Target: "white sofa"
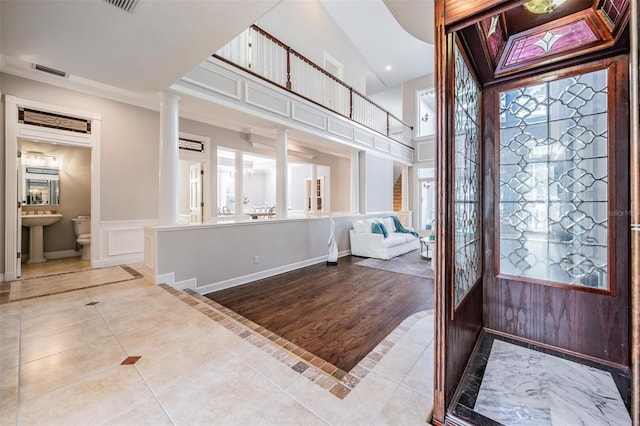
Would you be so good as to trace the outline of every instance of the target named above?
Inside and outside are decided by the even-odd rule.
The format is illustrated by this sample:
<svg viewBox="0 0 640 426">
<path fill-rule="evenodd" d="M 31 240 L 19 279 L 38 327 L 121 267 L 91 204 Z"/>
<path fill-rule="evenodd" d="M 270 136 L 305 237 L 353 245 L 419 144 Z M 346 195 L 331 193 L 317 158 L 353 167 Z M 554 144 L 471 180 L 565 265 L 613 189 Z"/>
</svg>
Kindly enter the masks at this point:
<svg viewBox="0 0 640 426">
<path fill-rule="evenodd" d="M 409 233 L 396 232 L 395 227 L 391 218 L 374 218 L 353 221 L 353 227 L 350 231 L 351 254 L 356 256 L 377 258 L 387 260 L 410 251 L 420 248 L 419 238 Z M 381 234 L 372 232 L 372 226 L 374 222 L 382 222 L 388 234 L 386 238 Z"/>
</svg>

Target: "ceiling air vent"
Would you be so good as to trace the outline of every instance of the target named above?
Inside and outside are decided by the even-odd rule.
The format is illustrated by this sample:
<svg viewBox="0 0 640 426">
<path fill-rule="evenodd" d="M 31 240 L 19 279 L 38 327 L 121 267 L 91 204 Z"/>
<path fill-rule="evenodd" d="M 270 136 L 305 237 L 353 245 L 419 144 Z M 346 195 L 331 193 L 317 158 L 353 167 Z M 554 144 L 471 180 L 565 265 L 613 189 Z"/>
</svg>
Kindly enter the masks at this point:
<svg viewBox="0 0 640 426">
<path fill-rule="evenodd" d="M 131 13 L 138 1 L 139 0 L 104 0 L 104 1 L 125 11 Z"/>
<path fill-rule="evenodd" d="M 64 71 L 59 70 L 45 66 L 37 64 L 34 64 L 34 69 L 38 70 L 39 71 L 47 73 L 61 77 L 66 78 L 68 77 L 68 73 Z"/>
</svg>

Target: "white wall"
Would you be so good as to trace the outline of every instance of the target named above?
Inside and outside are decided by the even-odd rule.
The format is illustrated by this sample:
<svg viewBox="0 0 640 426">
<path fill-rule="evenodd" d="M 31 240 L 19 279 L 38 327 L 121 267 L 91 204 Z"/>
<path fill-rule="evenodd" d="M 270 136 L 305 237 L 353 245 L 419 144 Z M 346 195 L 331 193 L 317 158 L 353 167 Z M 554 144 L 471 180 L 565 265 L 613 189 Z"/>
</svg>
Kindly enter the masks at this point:
<svg viewBox="0 0 640 426">
<path fill-rule="evenodd" d="M 5 96 L 0 96 L 0 177 L 1 175 L 0 181 L 4 183 L 5 179 L 5 125 L 4 127 L 5 117 L 4 97 Z M 5 224 L 5 184 L 0 184 L 0 223 Z M 4 95 L 5 91 L 3 85 L 3 81 L 5 74 L 0 73 L 0 94 Z M 5 258 L 5 243 L 0 244 L 0 260 Z M 5 226 L 0 226 L 0 241 L 5 241 Z M 0 281 L 4 281 L 4 273 L 5 269 L 4 264 L 0 264 Z"/>
<path fill-rule="evenodd" d="M 342 30 L 331 17 L 319 0 L 304 1 L 292 0 L 284 0 L 259 20 L 256 24 L 319 66 L 323 66 L 323 55 L 325 51 L 344 66 L 344 81 L 362 93 L 366 93 L 366 76 L 369 69 L 367 63 Z"/>
<path fill-rule="evenodd" d="M 364 205 L 364 212 L 369 213 L 393 211 L 393 162 L 392 160 L 379 157 L 367 152 L 360 152 L 360 176 L 361 210 Z"/>
<path fill-rule="evenodd" d="M 295 165 L 290 168 L 289 190 L 290 188 L 289 198 L 290 210 L 297 212 L 306 212 L 306 207 L 305 195 L 306 193 L 306 179 L 311 177 L 311 165 Z"/>
<path fill-rule="evenodd" d="M 429 74 L 416 79 L 404 82 L 402 86 L 402 117 L 404 122 L 416 128 L 417 110 L 417 104 L 416 91 L 425 89 L 434 88 L 434 78 L 433 74 Z"/>
<path fill-rule="evenodd" d="M 403 121 L 408 123 L 403 117 L 403 95 L 402 91 L 403 89 L 401 85 L 398 86 L 385 91 L 374 94 L 368 95 L 373 101 Z"/>
</svg>

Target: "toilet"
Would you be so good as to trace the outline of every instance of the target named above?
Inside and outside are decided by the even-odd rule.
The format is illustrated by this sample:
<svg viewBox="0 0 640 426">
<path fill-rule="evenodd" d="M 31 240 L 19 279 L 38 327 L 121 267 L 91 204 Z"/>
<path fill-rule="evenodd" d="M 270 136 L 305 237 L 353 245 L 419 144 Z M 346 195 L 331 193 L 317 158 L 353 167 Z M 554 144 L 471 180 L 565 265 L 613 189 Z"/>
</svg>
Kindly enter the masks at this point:
<svg viewBox="0 0 640 426">
<path fill-rule="evenodd" d="M 78 216 L 77 218 L 73 218 L 72 221 L 74 225 L 74 230 L 77 237 L 76 244 L 81 247 L 82 252 L 81 259 L 86 260 L 91 260 L 91 220 L 89 216 Z"/>
</svg>

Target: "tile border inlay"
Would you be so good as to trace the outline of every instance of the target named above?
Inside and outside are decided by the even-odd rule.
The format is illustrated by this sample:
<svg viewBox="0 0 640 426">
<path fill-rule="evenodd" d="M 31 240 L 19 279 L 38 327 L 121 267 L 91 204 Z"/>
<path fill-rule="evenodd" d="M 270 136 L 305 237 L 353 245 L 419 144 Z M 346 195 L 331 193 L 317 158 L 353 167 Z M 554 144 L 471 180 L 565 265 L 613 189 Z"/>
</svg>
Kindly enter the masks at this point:
<svg viewBox="0 0 640 426">
<path fill-rule="evenodd" d="M 397 327 L 349 372 L 344 371 L 309 352 L 293 343 L 214 301 L 205 297 L 190 289 L 180 291 L 166 284 L 159 284 L 158 286 L 177 298 L 205 315 L 286 365 L 299 374 L 341 399 L 345 398 L 383 358 L 416 321 L 428 315 L 429 311 L 418 312 L 407 318 Z"/>
<path fill-rule="evenodd" d="M 131 267 L 124 265 L 109 266 L 111 267 L 88 269 L 60 273 L 36 277 L 28 278 L 24 280 L 20 279 L 8 282 L 4 282 L 0 284 L 0 306 L 9 303 L 22 301 L 71 292 L 126 282 L 141 278 L 143 277 L 143 275 Z M 110 282 L 62 290 L 52 292 L 48 293 L 13 299 L 10 298 L 12 285 L 18 285 L 23 281 L 46 278 L 77 273 L 82 273 L 102 269 L 110 268 L 113 267 L 119 267 L 129 274 L 131 278 L 122 279 Z"/>
</svg>

